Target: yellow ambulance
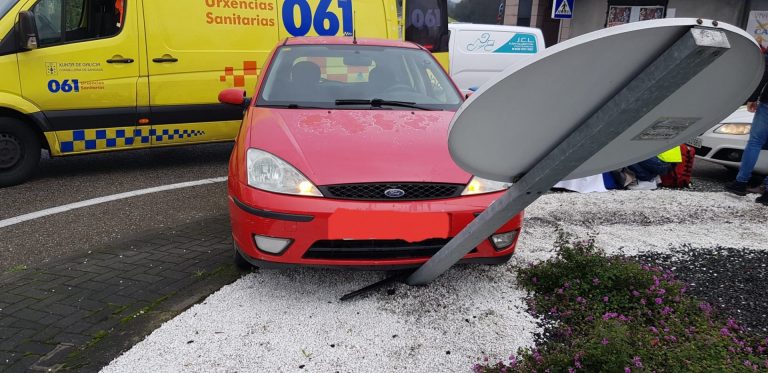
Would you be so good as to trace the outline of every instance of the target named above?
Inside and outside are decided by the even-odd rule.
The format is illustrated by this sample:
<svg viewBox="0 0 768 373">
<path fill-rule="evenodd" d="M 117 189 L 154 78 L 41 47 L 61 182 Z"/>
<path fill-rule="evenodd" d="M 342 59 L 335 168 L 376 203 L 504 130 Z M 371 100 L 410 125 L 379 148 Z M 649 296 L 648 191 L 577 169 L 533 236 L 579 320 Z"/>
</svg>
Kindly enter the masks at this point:
<svg viewBox="0 0 768 373">
<path fill-rule="evenodd" d="M 0 0 L 0 187 L 18 184 L 30 176 L 38 164 L 42 148 L 57 156 L 231 140 L 236 136 L 242 116 L 242 110 L 217 103 L 217 93 L 230 87 L 252 88 L 269 53 L 277 42 L 291 36 L 318 35 L 341 35 L 401 39 L 396 0 Z"/>
</svg>

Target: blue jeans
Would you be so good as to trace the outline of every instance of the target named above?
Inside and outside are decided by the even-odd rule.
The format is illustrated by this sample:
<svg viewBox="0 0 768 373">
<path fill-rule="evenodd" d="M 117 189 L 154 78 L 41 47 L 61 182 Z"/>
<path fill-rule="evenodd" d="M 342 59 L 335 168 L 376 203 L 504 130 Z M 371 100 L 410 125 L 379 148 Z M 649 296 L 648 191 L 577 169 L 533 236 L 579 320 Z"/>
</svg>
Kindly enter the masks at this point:
<svg viewBox="0 0 768 373">
<path fill-rule="evenodd" d="M 760 154 L 761 150 L 768 140 L 768 103 L 760 102 L 751 125 L 749 139 L 743 153 L 739 170 L 735 181 L 746 183 L 750 181 L 752 172 Z M 764 182 L 768 186 L 768 176 Z"/>
<path fill-rule="evenodd" d="M 629 166 L 628 167 L 635 175 L 638 180 L 643 181 L 652 181 L 655 177 L 668 173 L 674 166 L 674 164 L 661 161 L 658 157 L 654 157 Z"/>
</svg>

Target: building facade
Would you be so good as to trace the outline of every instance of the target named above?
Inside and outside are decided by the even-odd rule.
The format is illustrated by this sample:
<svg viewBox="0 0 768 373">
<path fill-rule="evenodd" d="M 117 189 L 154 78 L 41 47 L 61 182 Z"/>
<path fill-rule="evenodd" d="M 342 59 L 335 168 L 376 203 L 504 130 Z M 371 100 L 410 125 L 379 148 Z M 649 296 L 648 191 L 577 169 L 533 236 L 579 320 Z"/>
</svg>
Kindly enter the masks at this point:
<svg viewBox="0 0 768 373">
<path fill-rule="evenodd" d="M 609 26 L 646 19 L 676 17 L 712 19 L 732 24 L 745 29 L 764 26 L 754 20 L 750 21 L 750 17 L 755 18 L 764 15 L 768 17 L 768 0 L 575 0 L 572 20 L 556 20 L 551 17 L 554 0 L 506 0 L 504 23 L 508 25 L 517 25 L 541 28 L 548 46 L 561 41 Z M 768 18 L 765 21 L 765 30 L 768 30 Z"/>
</svg>

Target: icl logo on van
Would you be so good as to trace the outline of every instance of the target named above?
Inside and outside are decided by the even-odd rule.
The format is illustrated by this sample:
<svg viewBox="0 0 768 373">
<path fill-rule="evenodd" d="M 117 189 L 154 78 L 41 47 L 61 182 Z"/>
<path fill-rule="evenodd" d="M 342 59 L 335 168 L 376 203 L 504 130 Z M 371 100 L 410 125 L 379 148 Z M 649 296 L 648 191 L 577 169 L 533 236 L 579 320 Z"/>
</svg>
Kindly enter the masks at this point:
<svg viewBox="0 0 768 373">
<path fill-rule="evenodd" d="M 490 33 L 484 33 L 474 41 L 466 45 L 466 50 L 469 52 L 481 53 L 485 52 L 494 53 L 534 54 L 538 52 L 537 44 L 535 35 L 528 33 L 515 33 L 507 42 L 496 48 L 496 40 L 493 40 Z"/>
<path fill-rule="evenodd" d="M 532 34 L 518 33 L 514 35 L 505 43 L 493 52 L 496 53 L 511 53 L 534 54 L 538 52 L 537 47 L 536 36 Z"/>
</svg>

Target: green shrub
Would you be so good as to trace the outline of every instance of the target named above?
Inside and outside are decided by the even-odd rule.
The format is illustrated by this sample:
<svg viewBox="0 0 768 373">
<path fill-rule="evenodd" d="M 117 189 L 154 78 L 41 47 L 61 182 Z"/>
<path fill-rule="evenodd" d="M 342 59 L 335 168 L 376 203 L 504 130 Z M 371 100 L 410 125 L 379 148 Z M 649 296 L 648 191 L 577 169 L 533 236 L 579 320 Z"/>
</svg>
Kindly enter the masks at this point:
<svg viewBox="0 0 768 373">
<path fill-rule="evenodd" d="M 733 320 L 722 320 L 713 311 L 711 306 L 685 294 L 686 286 L 675 278 L 671 272 L 638 264 L 625 258 L 607 256 L 594 246 L 594 239 L 574 240 L 569 235 L 559 232 L 556 258 L 518 271 L 520 285 L 530 292 L 528 300 L 529 312 L 544 319 L 544 333 L 536 337 L 536 346 L 532 349 L 522 349 L 505 361 L 474 365 L 475 372 L 571 372 L 575 371 L 604 372 L 749 372 L 768 369 L 768 338 L 761 339 L 749 335 Z"/>
</svg>

